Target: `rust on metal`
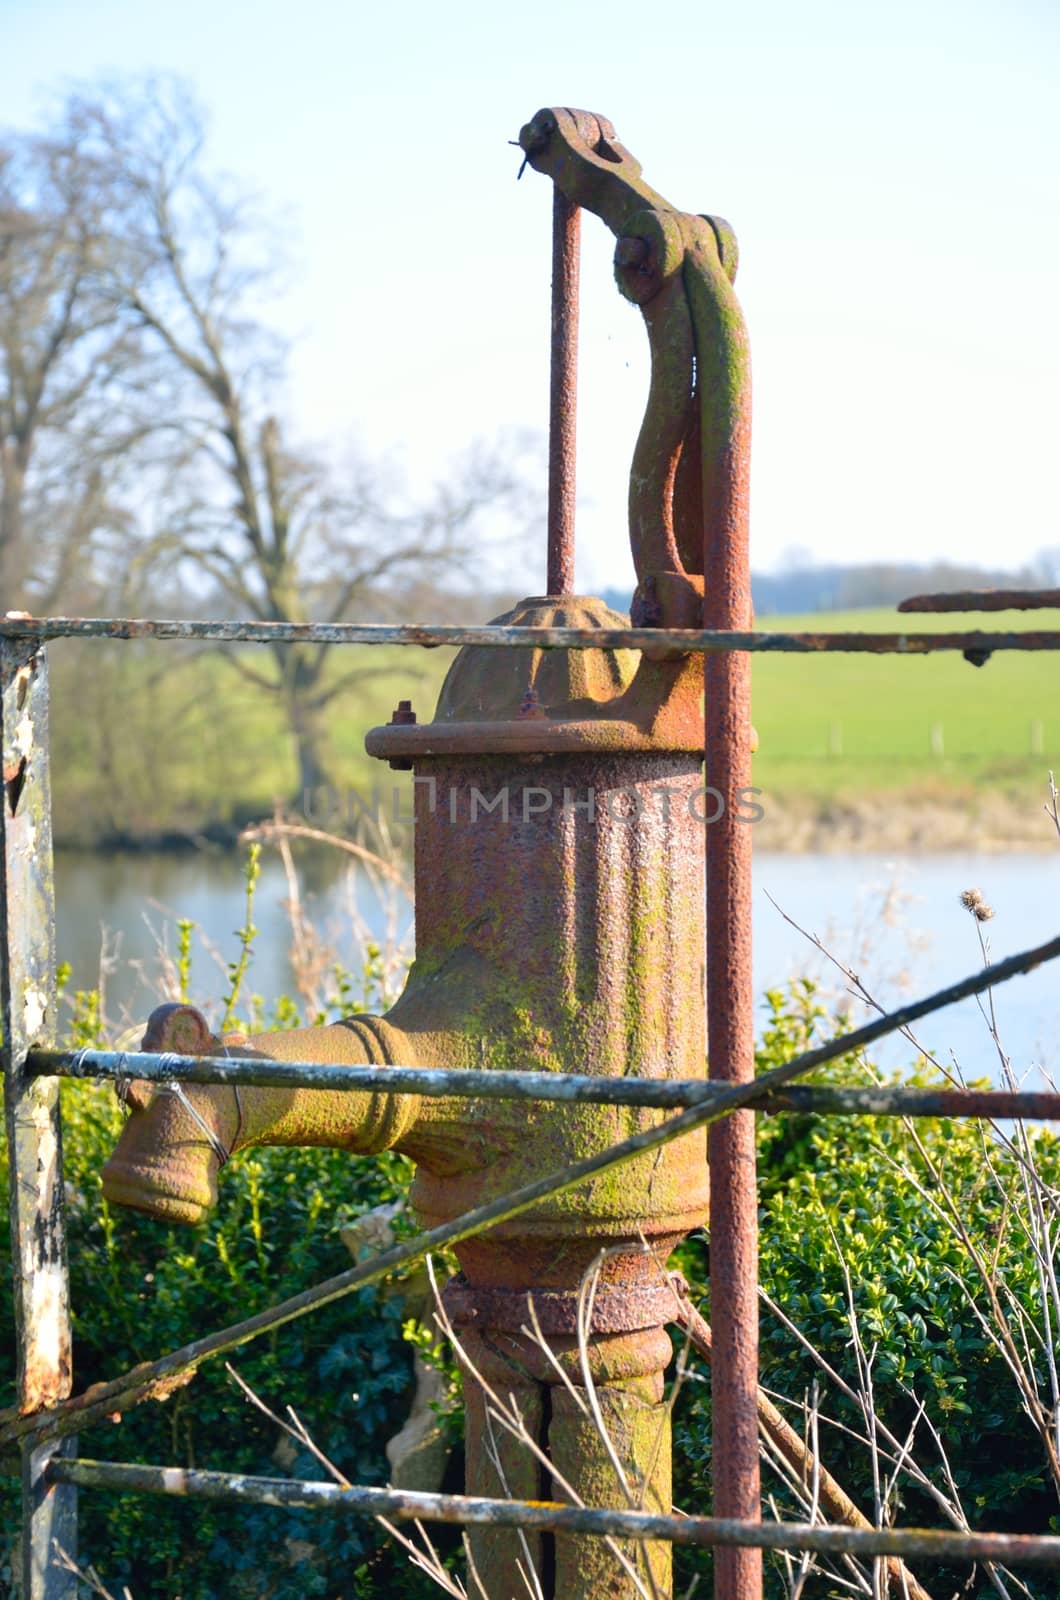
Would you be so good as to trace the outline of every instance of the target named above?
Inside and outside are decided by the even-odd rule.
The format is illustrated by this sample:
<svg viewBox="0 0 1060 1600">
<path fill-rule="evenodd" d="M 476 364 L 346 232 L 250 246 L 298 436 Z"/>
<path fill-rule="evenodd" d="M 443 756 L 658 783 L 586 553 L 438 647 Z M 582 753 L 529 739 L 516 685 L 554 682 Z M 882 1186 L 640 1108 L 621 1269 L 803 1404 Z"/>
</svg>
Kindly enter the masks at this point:
<svg viewBox="0 0 1060 1600">
<path fill-rule="evenodd" d="M 482 755 L 518 757 L 577 755 L 644 757 L 664 752 L 700 755 L 704 746 L 700 713 L 701 671 L 695 658 L 650 659 L 634 651 L 601 646 L 590 650 L 550 651 L 537 647 L 500 656 L 469 646 L 456 657 L 443 685 L 433 720 L 413 728 L 380 727 L 369 730 L 365 742 L 368 753 L 389 760 L 394 754 L 416 758 Z M 564 598 L 529 597 L 498 619 L 498 627 L 534 640 L 543 632 L 570 631 L 601 642 L 626 620 L 597 598 L 572 596 Z"/>
<path fill-rule="evenodd" d="M 699 405 L 694 384 L 695 338 L 684 274 L 689 255 L 702 246 L 718 261 L 717 232 L 711 220 L 677 212 L 643 180 L 639 163 L 618 141 L 610 121 L 597 114 L 565 108 L 546 108 L 535 115 L 519 134 L 529 164 L 550 177 L 569 202 L 596 213 L 616 236 L 616 276 L 620 290 L 642 308 L 653 362 L 651 385 L 630 479 L 630 540 L 639 585 L 633 604 L 633 620 L 668 626 L 694 626 L 701 618 L 702 528 L 696 525 L 695 503 L 700 493 L 699 466 L 694 463 L 699 432 Z"/>
<path fill-rule="evenodd" d="M 1047 609 L 1060 608 L 1060 588 L 1004 589 L 984 589 L 914 595 L 898 603 L 897 610 L 904 613 L 929 613 Z"/>
<path fill-rule="evenodd" d="M 670 629 L 702 626 L 732 636 L 751 627 L 748 531 L 750 380 L 747 334 L 732 287 L 737 252 L 730 227 L 719 219 L 678 212 L 642 180 L 639 165 L 618 142 L 606 118 L 568 108 L 542 109 L 522 130 L 519 139 L 531 165 L 548 174 L 569 199 L 600 215 L 619 240 L 616 261 L 618 287 L 642 309 L 651 345 L 652 384 L 630 479 L 630 538 L 638 579 L 632 618 Z M 750 786 L 750 662 L 745 654 L 733 651 L 706 657 L 704 742 L 707 780 L 720 795 L 721 815 L 706 833 L 707 1029 L 711 1077 L 731 1085 L 748 1082 L 754 1071 L 750 953 L 750 831 L 740 823 L 738 798 Z M 719 1358 L 714 1370 L 713 1478 L 716 1508 L 721 1516 L 752 1520 L 760 1514 L 757 1426 L 757 1214 L 753 1116 L 733 1116 L 711 1132 L 711 1279 Z M 718 1557 L 714 1592 L 728 1600 L 753 1600 L 761 1594 L 761 1560 L 754 1551 L 730 1551 Z M 661 655 L 658 643 L 649 646 L 640 671 Z"/>
<path fill-rule="evenodd" d="M 343 1512 L 351 1515 L 460 1524 L 569 1531 L 593 1537 L 618 1536 L 635 1540 L 665 1540 L 687 1546 L 745 1547 L 873 1558 L 886 1557 L 1046 1566 L 1060 1565 L 1060 1536 L 981 1532 L 966 1533 L 913 1528 L 864 1530 L 815 1524 L 742 1522 L 698 1516 L 680 1516 L 575 1507 L 556 1501 L 527 1501 L 437 1494 L 408 1490 L 357 1487 L 282 1478 L 274 1479 L 196 1469 L 86 1460 L 55 1461 L 49 1476 L 88 1488 Z"/>
<path fill-rule="evenodd" d="M 720 629 L 747 629 L 752 619 L 749 554 L 750 360 L 746 330 L 714 230 L 686 248 L 684 277 L 695 338 L 700 457 L 700 533 L 704 581 L 703 625 Z M 732 1085 L 752 1081 L 755 1072 L 751 949 L 751 830 L 740 822 L 739 797 L 751 786 L 750 658 L 742 651 L 704 657 L 706 778 L 721 797 L 721 814 L 706 832 L 707 1022 L 710 1079 Z M 745 1111 L 710 1129 L 709 1160 L 712 1193 L 710 1280 L 716 1359 L 712 1367 L 713 1510 L 718 1517 L 753 1522 L 761 1516 L 757 1413 L 758 1381 L 758 1258 L 755 1118 Z M 719 1600 L 757 1600 L 763 1589 L 760 1551 L 731 1548 L 717 1553 L 714 1591 Z"/>
<path fill-rule="evenodd" d="M 392 714 L 389 725 L 397 727 L 412 726 L 416 724 L 417 718 L 410 700 L 401 700 Z M 389 764 L 393 770 L 412 770 L 413 762 L 406 757 L 396 755 L 390 759 Z"/>
<path fill-rule="evenodd" d="M 580 211 L 557 187 L 553 192 L 548 510 L 547 515 L 548 541 L 547 592 L 552 597 L 568 596 L 574 592 L 576 468 L 578 301 L 580 258 Z"/>
<path fill-rule="evenodd" d="M 31 1050 L 26 1061 L 27 1075 L 121 1080 L 134 1070 L 145 1091 L 153 1084 L 175 1081 L 273 1087 L 306 1087 L 410 1094 L 431 1099 L 463 1094 L 473 1098 L 595 1103 L 672 1109 L 714 1102 L 726 1090 L 701 1080 L 609 1079 L 580 1075 L 463 1068 L 452 1070 L 391 1065 L 383 1067 L 277 1060 L 260 1057 L 135 1053 L 89 1048 L 73 1050 Z M 787 1110 L 799 1113 L 946 1118 L 1060 1120 L 1060 1092 L 910 1088 L 894 1085 L 841 1088 L 815 1084 L 777 1089 L 756 1102 L 756 1109 L 768 1115 Z"/>
<path fill-rule="evenodd" d="M 505 1289 L 490 1287 L 473 1288 L 460 1276 L 449 1283 L 444 1293 L 445 1310 L 454 1324 L 518 1334 L 535 1322 L 545 1336 L 578 1334 L 578 1290 Z M 589 1331 L 595 1334 L 631 1333 L 660 1326 L 675 1319 L 675 1291 L 660 1273 L 658 1259 L 641 1255 L 632 1258 L 625 1275 L 617 1281 L 600 1283 L 593 1297 Z M 643 1271 L 645 1262 L 650 1262 L 651 1272 Z"/>
<path fill-rule="evenodd" d="M 5 1417 L 0 1425 L 0 1447 L 23 1437 L 55 1437 L 79 1425 L 64 1426 L 64 1420 L 102 1399 L 102 1414 L 124 1407 L 111 1404 L 127 1391 L 134 1406 L 147 1383 L 231 1350 L 248 1340 L 334 1300 L 462 1237 L 470 1237 L 499 1219 L 515 1216 L 545 1197 L 558 1194 L 628 1160 L 746 1106 L 753 1106 L 806 1072 L 866 1046 L 944 1007 L 1008 981 L 1060 956 L 1059 938 L 1022 952 L 889 1013 L 803 1053 L 743 1085 L 723 1086 L 707 1107 L 696 1106 L 609 1149 L 528 1186 L 498 1202 L 492 1202 L 382 1255 L 248 1320 L 216 1333 L 74 1398 L 40 1418 Z"/>
<path fill-rule="evenodd" d="M 417 646 L 424 648 L 479 646 L 490 648 L 556 651 L 599 650 L 714 654 L 733 650 L 757 653 L 844 653 L 917 656 L 938 652 L 1060 650 L 1060 630 L 868 633 L 862 632 L 798 632 L 704 629 L 696 627 L 626 626 L 616 613 L 614 627 L 594 629 L 562 626 L 434 625 L 341 624 L 149 619 L 52 618 L 0 619 L 0 637 L 52 639 L 69 637 L 115 639 L 204 640 L 221 643 L 310 643 Z"/>
</svg>

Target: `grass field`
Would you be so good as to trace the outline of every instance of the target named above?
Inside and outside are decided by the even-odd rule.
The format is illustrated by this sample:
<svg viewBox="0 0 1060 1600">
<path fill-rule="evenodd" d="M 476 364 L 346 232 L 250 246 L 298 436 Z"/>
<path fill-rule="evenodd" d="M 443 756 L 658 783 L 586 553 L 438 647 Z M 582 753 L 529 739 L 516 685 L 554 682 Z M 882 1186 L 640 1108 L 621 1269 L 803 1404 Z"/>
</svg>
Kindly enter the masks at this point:
<svg viewBox="0 0 1060 1600">
<path fill-rule="evenodd" d="M 955 654 L 912 657 L 758 655 L 753 665 L 754 719 L 760 741 L 754 780 L 783 814 L 820 815 L 871 804 L 959 808 L 984 802 L 1039 815 L 1047 769 L 1060 766 L 1060 709 L 1056 694 L 1060 659 L 1049 653 L 1002 653 L 977 669 Z M 55 648 L 54 730 L 56 819 L 60 836 L 88 841 L 108 832 L 193 831 L 210 822 L 267 811 L 277 797 L 291 798 L 295 783 L 294 755 L 278 707 L 213 654 L 180 654 L 172 645 L 60 645 Z M 366 728 L 387 720 L 398 698 L 411 698 L 422 722 L 429 719 L 451 652 L 372 647 L 361 652 L 367 676 L 333 704 L 330 732 L 341 782 L 366 793 L 381 780 L 388 793 L 396 776 L 363 754 Z M 1001 629 L 1056 626 L 1056 613 L 1012 614 L 972 618 L 911 618 L 880 610 L 760 619 L 759 626 L 793 631 L 937 631 L 972 626 Z"/>
<path fill-rule="evenodd" d="M 855 765 L 877 785 L 889 787 L 906 782 L 911 774 L 934 781 L 940 774 L 959 782 L 1007 771 L 1013 774 L 1060 757 L 1060 707 L 1056 698 L 1060 659 L 1055 653 L 999 653 L 978 669 L 952 653 L 915 657 L 853 655 L 756 657 L 754 665 L 754 718 L 761 740 L 760 768 L 825 793 L 846 780 L 843 775 Z M 998 631 L 1060 626 L 1054 612 L 981 614 L 974 617 L 912 617 L 881 610 L 763 619 L 758 626 L 793 631 L 958 631 L 972 627 Z"/>
</svg>

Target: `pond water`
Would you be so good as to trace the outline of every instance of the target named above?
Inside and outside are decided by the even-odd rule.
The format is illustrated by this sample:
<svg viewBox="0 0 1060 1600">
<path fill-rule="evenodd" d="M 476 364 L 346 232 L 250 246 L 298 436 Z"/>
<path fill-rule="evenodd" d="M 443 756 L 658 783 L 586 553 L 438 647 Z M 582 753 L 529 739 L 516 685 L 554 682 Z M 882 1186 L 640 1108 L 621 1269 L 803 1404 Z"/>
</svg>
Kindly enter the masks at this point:
<svg viewBox="0 0 1060 1600">
<path fill-rule="evenodd" d="M 1060 929 L 1060 849 L 1054 855 L 916 856 L 759 854 L 756 860 L 754 980 L 757 994 L 802 974 L 819 979 L 833 999 L 843 996 L 844 978 L 781 913 L 786 913 L 859 975 L 886 1008 L 949 983 L 982 965 L 975 922 L 959 903 L 960 892 L 977 885 L 997 913 L 985 927 L 993 960 L 1042 942 Z M 102 950 L 106 966 L 106 1010 L 117 1023 L 143 1019 L 157 1001 L 163 950 L 175 955 L 177 917 L 194 920 L 192 993 L 198 1002 L 216 1001 L 226 990 L 225 964 L 238 957 L 245 891 L 240 855 L 224 854 L 111 856 L 59 853 L 56 862 L 59 956 L 73 967 L 69 991 L 98 985 Z M 356 973 L 364 938 L 412 950 L 412 908 L 401 894 L 380 893 L 363 872 L 345 873 L 310 857 L 303 879 L 304 909 L 326 933 L 336 958 Z M 1060 1077 L 1060 964 L 1017 978 L 996 992 L 999 1032 L 1018 1076 L 1030 1072 L 1026 1087 L 1041 1087 L 1040 1067 Z M 286 881 L 279 860 L 265 852 L 253 916 L 258 928 L 246 987 L 268 999 L 293 990 Z M 997 1053 L 974 999 L 922 1022 L 917 1035 L 932 1050 L 958 1059 L 966 1076 L 998 1076 Z M 889 1067 L 908 1062 L 912 1051 L 903 1041 L 893 1041 L 873 1053 Z"/>
</svg>

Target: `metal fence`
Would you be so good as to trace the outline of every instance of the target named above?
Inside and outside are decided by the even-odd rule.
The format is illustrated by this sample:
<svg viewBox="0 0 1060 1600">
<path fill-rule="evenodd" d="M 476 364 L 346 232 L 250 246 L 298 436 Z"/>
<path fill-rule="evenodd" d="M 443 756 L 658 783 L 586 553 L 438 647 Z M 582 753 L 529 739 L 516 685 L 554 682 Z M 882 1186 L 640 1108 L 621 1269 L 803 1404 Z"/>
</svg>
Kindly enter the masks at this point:
<svg viewBox="0 0 1060 1600">
<path fill-rule="evenodd" d="M 739 1111 L 1060 1119 L 1060 1095 L 890 1088 L 841 1089 L 794 1084 L 805 1073 L 959 999 L 985 991 L 1060 955 L 1060 936 L 804 1053 L 750 1082 L 655 1081 L 521 1072 L 447 1072 L 414 1067 L 338 1067 L 304 1063 L 137 1054 L 133 1073 L 144 1079 L 299 1086 L 403 1091 L 415 1094 L 646 1106 L 675 1113 L 651 1128 L 400 1245 L 249 1319 L 80 1393 L 73 1393 L 68 1276 L 64 1241 L 60 1077 L 118 1078 L 131 1072 L 123 1051 L 58 1049 L 48 747 L 47 641 L 59 638 L 322 642 L 579 650 L 671 646 L 692 652 L 866 652 L 910 655 L 957 650 L 979 665 L 994 651 L 1060 649 L 1060 632 L 857 633 L 765 633 L 710 630 L 418 627 L 8 617 L 0 623 L 3 765 L 0 991 L 18 1357 L 18 1404 L 0 1417 L 0 1447 L 20 1452 L 23 1496 L 20 1574 L 22 1600 L 70 1600 L 77 1579 L 54 1560 L 55 1547 L 76 1545 L 76 1491 L 103 1489 L 337 1510 L 349 1515 L 534 1528 L 689 1544 L 914 1558 L 919 1556 L 1060 1566 L 1060 1536 L 763 1523 L 754 1516 L 677 1516 L 317 1484 L 178 1468 L 80 1460 L 75 1454 L 77 1430 L 149 1399 L 163 1399 L 207 1361 L 392 1272 L 430 1251 L 470 1237 L 612 1167 L 708 1124 L 720 1125 Z M 729 1394 L 728 1414 L 715 1426 L 713 1472 L 717 1507 L 726 1483 L 747 1499 L 746 1438 L 757 1438 L 757 1371 L 715 1339 L 712 1380 Z M 757 1222 L 752 1205 L 711 1212 L 712 1265 L 753 1257 Z M 708 1010 L 726 1002 L 718 990 L 731 960 L 747 956 L 720 921 L 709 929 L 720 958 L 708 964 Z M 755 1593 L 754 1567 L 745 1566 L 724 1600 Z"/>
</svg>

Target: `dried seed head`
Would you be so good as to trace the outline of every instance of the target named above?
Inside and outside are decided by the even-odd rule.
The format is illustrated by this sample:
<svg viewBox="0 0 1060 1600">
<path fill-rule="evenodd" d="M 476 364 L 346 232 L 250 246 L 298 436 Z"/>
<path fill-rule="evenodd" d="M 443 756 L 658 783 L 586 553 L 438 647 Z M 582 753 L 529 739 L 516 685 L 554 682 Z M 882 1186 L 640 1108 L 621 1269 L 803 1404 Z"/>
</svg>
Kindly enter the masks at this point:
<svg viewBox="0 0 1060 1600">
<path fill-rule="evenodd" d="M 986 922 L 994 917 L 994 910 L 986 901 L 980 889 L 976 887 L 963 891 L 960 896 L 961 905 L 972 914 L 978 922 Z"/>
</svg>

